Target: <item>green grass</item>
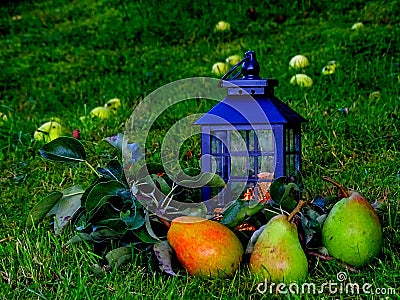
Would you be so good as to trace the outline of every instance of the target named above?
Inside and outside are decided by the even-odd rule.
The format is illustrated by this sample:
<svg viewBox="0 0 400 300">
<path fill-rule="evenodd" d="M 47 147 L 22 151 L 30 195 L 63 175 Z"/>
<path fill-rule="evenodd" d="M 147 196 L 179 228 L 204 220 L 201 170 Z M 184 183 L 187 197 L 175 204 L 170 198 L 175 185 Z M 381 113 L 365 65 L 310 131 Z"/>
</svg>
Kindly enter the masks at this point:
<svg viewBox="0 0 400 300">
<path fill-rule="evenodd" d="M 56 237 L 43 225 L 28 231 L 23 227 L 29 210 L 50 191 L 63 189 L 74 184 L 89 185 L 93 175 L 83 166 L 63 166 L 43 161 L 36 152 L 42 144 L 33 140 L 33 133 L 38 126 L 54 117 L 59 117 L 68 134 L 79 128 L 92 165 L 101 165 L 116 154 L 101 139 L 124 131 L 126 121 L 137 104 L 152 91 L 175 80 L 192 77 L 211 76 L 211 65 L 233 54 L 241 54 L 250 49 L 256 51 L 263 77 L 280 79 L 276 95 L 309 120 L 303 128 L 303 170 L 306 184 L 313 194 L 331 195 L 336 191 L 320 178 L 324 175 L 331 176 L 346 186 L 359 190 L 372 202 L 386 196 L 390 212 L 382 218 L 385 236 L 383 253 L 359 273 L 349 273 L 351 281 L 360 284 L 371 283 L 374 288 L 395 288 L 398 295 L 385 295 L 390 299 L 400 299 L 400 217 L 399 213 L 400 179 L 400 78 L 400 16 L 397 1 L 269 1 L 265 2 L 245 1 L 172 1 L 162 4 L 150 1 L 44 1 L 14 1 L 0 7 L 0 112 L 8 114 L 8 120 L 0 126 L 0 215 L 0 299 L 130 299 L 257 299 L 262 297 L 256 290 L 257 283 L 244 268 L 232 279 L 209 280 L 182 276 L 174 278 L 146 271 L 147 259 L 133 253 L 134 263 L 97 276 L 91 269 L 101 262 L 91 245 L 62 246 L 69 236 Z M 212 103 L 198 108 L 195 103 L 189 103 L 161 116 L 149 142 L 149 153 L 156 157 L 161 145 L 163 132 L 176 121 L 189 114 L 205 112 Z M 290 57 L 300 53 L 306 55 L 312 63 L 306 72 L 315 82 L 311 89 L 302 89 L 288 84 L 293 72 L 287 68 Z M 124 105 L 117 116 L 104 122 L 80 122 L 79 117 L 114 97 L 119 97 Z M 336 274 L 344 269 L 339 263 L 319 261 L 310 271 L 309 281 L 318 285 L 335 280 Z M 321 76 L 321 69 L 330 60 L 337 60 L 341 64 L 333 76 Z M 213 28 L 220 19 L 230 22 L 232 30 L 227 33 L 214 33 Z M 252 23 L 246 15 L 248 7 L 255 7 L 259 18 Z M 322 299 L 321 295 L 288 295 L 288 299 Z M 325 298 L 351 299 L 351 295 L 325 294 Z M 188 141 L 188 147 L 199 154 L 198 141 Z M 358 31 L 349 30 L 355 22 L 363 22 L 365 27 Z M 387 299 L 379 295 L 362 295 L 362 299 Z M 286 19 L 283 23 L 276 22 L 277 17 L 285 15 Z M 380 98 L 369 97 L 375 91 L 380 91 Z M 280 298 L 267 294 L 265 298 Z"/>
</svg>

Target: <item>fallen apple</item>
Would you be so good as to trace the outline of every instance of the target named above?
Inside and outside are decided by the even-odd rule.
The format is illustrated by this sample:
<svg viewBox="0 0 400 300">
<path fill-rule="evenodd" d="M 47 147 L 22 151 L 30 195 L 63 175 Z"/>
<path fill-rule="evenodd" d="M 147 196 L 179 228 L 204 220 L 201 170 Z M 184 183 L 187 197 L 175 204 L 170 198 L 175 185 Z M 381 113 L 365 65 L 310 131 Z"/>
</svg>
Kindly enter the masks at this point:
<svg viewBox="0 0 400 300">
<path fill-rule="evenodd" d="M 218 62 L 213 65 L 212 70 L 213 73 L 218 76 L 222 76 L 226 73 L 228 72 L 229 68 L 228 64 L 222 62 Z"/>
<path fill-rule="evenodd" d="M 102 119 L 107 119 L 110 115 L 110 110 L 105 107 L 104 107 L 98 106 L 100 107 L 96 107 L 90 112 L 90 116 L 92 117 L 96 117 Z"/>
<path fill-rule="evenodd" d="M 227 58 L 226 59 L 226 63 L 227 63 L 232 66 L 237 64 L 238 63 L 242 60 L 242 57 L 239 55 L 232 55 Z"/>
<path fill-rule="evenodd" d="M 35 131 L 34 135 L 34 139 L 40 141 L 49 142 L 59 137 L 63 134 L 62 127 L 58 122 L 54 121 L 49 121 L 51 122 L 47 122 L 42 125 Z"/>
<path fill-rule="evenodd" d="M 229 31 L 230 29 L 230 24 L 227 22 L 223 21 L 219 21 L 216 25 L 215 27 L 216 31 Z"/>
<path fill-rule="evenodd" d="M 303 55 L 296 55 L 290 60 L 289 64 L 290 68 L 291 68 L 295 70 L 300 70 L 305 68 L 309 66 L 309 62 L 307 58 Z"/>
<path fill-rule="evenodd" d="M 290 83 L 294 85 L 296 85 L 296 84 L 302 87 L 310 87 L 313 85 L 313 81 L 312 80 L 308 75 L 304 74 L 296 74 L 290 79 Z"/>
</svg>

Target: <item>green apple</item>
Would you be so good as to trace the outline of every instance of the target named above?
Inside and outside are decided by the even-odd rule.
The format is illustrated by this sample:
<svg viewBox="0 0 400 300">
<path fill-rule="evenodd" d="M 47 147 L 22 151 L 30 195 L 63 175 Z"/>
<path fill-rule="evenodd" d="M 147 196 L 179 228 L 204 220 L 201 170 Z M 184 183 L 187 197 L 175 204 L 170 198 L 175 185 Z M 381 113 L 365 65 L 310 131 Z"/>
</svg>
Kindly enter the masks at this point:
<svg viewBox="0 0 400 300">
<path fill-rule="evenodd" d="M 355 30 L 356 31 L 361 29 L 365 26 L 364 25 L 362 22 L 358 22 L 354 24 L 351 28 L 351 30 Z"/>
<path fill-rule="evenodd" d="M 111 99 L 105 103 L 104 107 L 111 110 L 112 111 L 116 111 L 121 107 L 121 103 L 120 99 L 116 98 L 112 98 L 114 99 Z"/>
<path fill-rule="evenodd" d="M 227 63 L 232 66 L 237 64 L 238 63 L 242 60 L 242 57 L 239 55 L 232 55 L 227 58 L 226 59 L 226 63 Z"/>
<path fill-rule="evenodd" d="M 97 117 L 101 119 L 107 119 L 110 115 L 110 110 L 104 107 L 100 107 L 100 106 L 95 108 L 90 112 L 90 116 L 93 117 Z"/>
<path fill-rule="evenodd" d="M 334 73 L 337 66 L 339 66 L 339 64 L 335 61 L 329 61 L 327 65 L 323 67 L 322 72 L 323 75 L 329 75 Z"/>
<path fill-rule="evenodd" d="M 220 21 L 216 24 L 215 29 L 217 31 L 229 31 L 230 29 L 230 24 L 228 22 L 222 21 Z"/>
<path fill-rule="evenodd" d="M 302 87 L 311 87 L 313 83 L 312 79 L 307 75 L 305 74 L 297 74 L 291 78 L 290 83 L 294 85 L 296 85 L 296 84 Z"/>
<path fill-rule="evenodd" d="M 34 135 L 34 139 L 40 141 L 45 141 L 46 143 L 59 137 L 63 134 L 62 127 L 58 122 L 54 121 L 49 121 L 51 122 L 47 122 L 42 125 L 35 131 Z"/>
<path fill-rule="evenodd" d="M 0 125 L 2 125 L 4 121 L 7 121 L 8 119 L 7 115 L 1 112 L 0 113 Z"/>
<path fill-rule="evenodd" d="M 297 70 L 300 70 L 305 68 L 309 66 L 309 62 L 307 58 L 303 55 L 296 55 L 290 60 L 289 64 L 290 68 Z"/>
<path fill-rule="evenodd" d="M 229 68 L 228 64 L 222 62 L 218 62 L 213 65 L 212 70 L 213 73 L 218 76 L 222 76 L 228 72 Z"/>
</svg>

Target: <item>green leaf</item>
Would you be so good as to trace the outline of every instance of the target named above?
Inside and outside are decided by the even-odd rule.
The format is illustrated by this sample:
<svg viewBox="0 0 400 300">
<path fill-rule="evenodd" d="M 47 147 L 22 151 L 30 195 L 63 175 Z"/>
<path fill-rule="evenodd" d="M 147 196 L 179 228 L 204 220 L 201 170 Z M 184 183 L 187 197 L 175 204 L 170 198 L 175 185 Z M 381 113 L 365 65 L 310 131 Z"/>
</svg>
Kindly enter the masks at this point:
<svg viewBox="0 0 400 300">
<path fill-rule="evenodd" d="M 159 241 L 160 240 L 156 234 L 154 232 L 151 226 L 149 214 L 149 212 L 147 209 L 145 212 L 145 226 L 148 233 L 152 238 Z"/>
<path fill-rule="evenodd" d="M 88 222 L 97 223 L 109 219 L 114 219 L 119 218 L 120 212 L 121 210 L 117 208 L 111 203 L 115 198 L 115 196 L 111 196 L 107 195 L 100 199 L 100 200 L 97 206 L 91 210 L 86 212 L 86 218 Z"/>
<path fill-rule="evenodd" d="M 303 206 L 302 211 L 300 214 L 301 218 L 301 223 L 302 227 L 306 246 L 312 243 L 314 248 L 318 243 L 318 247 L 321 243 L 320 238 L 320 234 L 322 230 L 323 224 L 328 214 L 321 211 L 319 207 L 312 204 L 313 205 L 307 205 Z"/>
<path fill-rule="evenodd" d="M 225 225 L 231 228 L 233 228 L 239 225 L 245 221 L 245 220 L 261 211 L 264 207 L 264 204 L 260 203 L 256 200 L 251 201 L 247 200 L 237 199 L 236 201 L 232 202 L 224 209 L 223 213 L 223 217 L 221 221 L 221 224 Z"/>
<path fill-rule="evenodd" d="M 264 229 L 265 229 L 266 225 L 267 224 L 264 224 L 253 233 L 249 241 L 248 242 L 245 252 L 246 254 L 250 254 L 253 252 L 254 248 L 255 245 L 258 239 L 258 238 L 261 234 Z"/>
<path fill-rule="evenodd" d="M 195 216 L 199 217 L 206 218 L 207 212 L 207 206 L 203 203 L 195 203 L 197 204 L 193 207 L 188 207 L 181 211 L 181 214 L 187 216 Z"/>
<path fill-rule="evenodd" d="M 275 203 L 279 204 L 282 197 L 285 192 L 285 188 L 287 184 L 287 178 L 285 177 L 280 177 L 278 178 L 277 178 L 271 183 L 269 192 L 272 199 Z"/>
<path fill-rule="evenodd" d="M 288 179 L 288 177 L 279 177 L 273 181 L 270 187 L 270 194 L 272 199 L 271 204 L 272 202 L 276 205 L 279 206 L 284 210 L 290 211 L 294 209 L 297 204 L 296 193 L 294 192 L 300 192 L 298 185 Z"/>
<path fill-rule="evenodd" d="M 198 168 L 188 167 L 190 168 L 187 168 L 183 169 L 183 173 L 179 174 L 178 173 L 178 177 L 182 175 L 187 175 L 192 177 L 195 176 L 199 175 L 201 172 L 202 171 Z"/>
<path fill-rule="evenodd" d="M 77 139 L 70 137 L 60 137 L 53 140 L 43 146 L 39 151 L 40 155 L 44 158 L 56 162 L 62 162 L 71 163 L 82 162 L 86 161 L 86 154 L 85 150 L 83 146 Z"/>
<path fill-rule="evenodd" d="M 164 195 L 168 195 L 171 191 L 171 188 L 167 182 L 161 177 L 155 174 L 151 174 L 151 175 L 145 177 L 146 182 L 153 186 L 153 187 L 157 187 Z"/>
<path fill-rule="evenodd" d="M 79 233 L 75 235 L 69 240 L 67 242 L 64 246 L 66 246 L 73 243 L 76 243 L 84 241 L 91 241 L 93 240 L 90 234 L 84 233 Z"/>
<path fill-rule="evenodd" d="M 30 228 L 31 227 L 38 222 L 40 222 L 58 202 L 62 197 L 63 193 L 57 191 L 51 193 L 44 198 L 38 203 L 37 203 L 31 211 L 26 221 L 26 227 Z"/>
<path fill-rule="evenodd" d="M 124 185 L 118 181 L 112 180 L 113 181 L 101 182 L 97 183 L 91 190 L 86 199 L 85 204 L 84 203 L 86 210 L 90 215 L 93 210 L 97 208 L 113 196 L 118 196 L 118 193 L 124 191 L 125 189 Z M 108 198 L 103 198 L 106 197 Z"/>
<path fill-rule="evenodd" d="M 197 187 L 207 186 L 212 187 L 217 187 L 222 188 L 226 186 L 226 184 L 224 180 L 218 175 L 214 173 L 208 172 L 203 172 L 199 174 L 195 175 L 190 175 L 194 173 L 192 171 L 191 174 L 182 174 L 178 175 L 176 179 L 176 183 L 183 186 L 188 187 L 194 186 Z M 191 178 L 187 180 L 187 176 L 191 176 Z"/>
<path fill-rule="evenodd" d="M 111 268 L 117 268 L 122 265 L 132 260 L 132 251 L 131 247 L 120 247 L 110 251 L 106 254 L 106 258 Z"/>
<path fill-rule="evenodd" d="M 297 192 L 299 191 L 298 186 L 293 183 L 289 183 L 291 184 L 288 184 L 285 190 L 285 193 L 282 198 L 280 203 L 280 207 L 284 210 L 289 212 L 293 210 L 296 207 L 298 199 L 296 199 L 296 195 L 292 192 Z"/>
<path fill-rule="evenodd" d="M 95 223 L 96 226 L 107 228 L 112 230 L 117 233 L 122 235 L 123 234 L 127 231 L 126 224 L 119 218 L 114 218 L 110 219 L 104 219 Z"/>
<path fill-rule="evenodd" d="M 149 235 L 149 234 L 145 227 L 140 227 L 140 228 L 134 231 L 132 231 L 136 237 L 137 237 L 143 242 L 149 244 L 153 244 L 159 242 L 159 239 L 156 239 Z"/>
<path fill-rule="evenodd" d="M 310 224 L 310 221 L 304 214 L 300 214 L 301 218 L 301 224 L 304 236 L 306 247 L 308 244 L 312 239 L 316 233 L 316 232 Z"/>
<path fill-rule="evenodd" d="M 119 161 L 114 159 L 109 162 L 105 168 L 98 168 L 97 171 L 100 174 L 104 177 L 110 180 L 115 180 L 121 182 L 123 182 L 124 175 L 122 166 Z"/>
<path fill-rule="evenodd" d="M 122 152 L 122 148 L 124 139 L 124 135 L 122 133 L 118 133 L 118 134 L 113 136 L 104 138 L 103 140 L 107 142 L 121 153 Z"/>
<path fill-rule="evenodd" d="M 115 197 L 111 195 L 108 195 L 104 196 L 98 200 L 98 198 L 93 198 L 91 199 L 97 200 L 94 206 L 91 206 L 90 209 L 86 209 L 86 217 L 87 221 L 92 221 L 92 219 L 98 219 L 102 220 L 105 218 L 111 218 L 115 216 L 116 216 L 117 209 L 112 205 L 108 202 Z"/>
<path fill-rule="evenodd" d="M 168 241 L 162 241 L 155 244 L 154 243 L 153 250 L 155 255 L 159 263 L 159 267 L 161 271 L 173 276 L 177 276 L 177 274 L 173 271 L 172 264 L 172 258 L 173 250 Z"/>
<path fill-rule="evenodd" d="M 131 213 L 129 210 L 125 212 L 126 213 L 122 212 L 120 213 L 120 217 L 127 227 L 127 230 L 135 230 L 141 227 L 145 222 L 145 218 L 139 213 L 134 213 L 132 216 Z"/>
<path fill-rule="evenodd" d="M 109 228 L 97 228 L 96 231 L 92 232 L 90 235 L 93 240 L 97 242 L 103 242 L 107 240 L 119 239 L 121 238 L 123 234 L 116 232 Z"/>
<path fill-rule="evenodd" d="M 59 234 L 68 222 L 74 217 L 75 213 L 79 210 L 81 206 L 81 202 L 80 200 L 84 192 L 81 186 L 77 185 L 66 189 L 63 192 L 63 196 L 58 203 L 58 206 L 56 211 L 55 216 L 54 228 L 55 234 Z"/>
<path fill-rule="evenodd" d="M 111 180 L 104 177 L 96 177 L 92 182 L 92 184 L 88 187 L 83 195 L 82 194 L 81 203 L 82 207 L 86 207 L 86 201 L 88 196 L 94 187 L 98 184 L 102 182 L 106 182 L 111 181 Z"/>
<path fill-rule="evenodd" d="M 206 184 L 206 186 L 211 187 L 224 188 L 226 185 L 225 180 L 224 182 L 223 178 L 216 174 L 213 174 L 210 181 Z M 203 174 L 205 174 L 204 172 Z"/>
<path fill-rule="evenodd" d="M 300 171 L 296 170 L 294 172 L 289 175 L 288 179 L 291 183 L 292 182 L 298 186 L 300 192 L 303 192 L 304 190 L 303 176 L 302 175 Z"/>
<path fill-rule="evenodd" d="M 371 204 L 375 211 L 378 215 L 383 214 L 389 213 L 388 212 L 388 206 L 386 202 L 382 200 L 376 200 L 375 202 Z"/>
</svg>

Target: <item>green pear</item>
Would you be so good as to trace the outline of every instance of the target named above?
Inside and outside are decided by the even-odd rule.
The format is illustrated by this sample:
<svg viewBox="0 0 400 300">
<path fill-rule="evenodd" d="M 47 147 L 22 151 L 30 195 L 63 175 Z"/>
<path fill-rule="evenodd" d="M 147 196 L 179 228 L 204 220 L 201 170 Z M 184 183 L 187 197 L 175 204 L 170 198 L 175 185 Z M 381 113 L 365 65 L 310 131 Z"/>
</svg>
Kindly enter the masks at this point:
<svg viewBox="0 0 400 300">
<path fill-rule="evenodd" d="M 379 254 L 381 250 L 383 242 L 383 234 L 381 225 L 378 217 L 375 211 L 369 202 L 360 194 L 354 191 L 350 193 L 339 186 L 345 197 L 335 204 L 329 213 L 323 225 L 322 232 L 322 242 L 330 255 L 346 263 L 356 267 L 366 265 L 371 259 Z M 334 182 L 327 180 L 335 184 Z"/>
<path fill-rule="evenodd" d="M 299 240 L 298 233 L 296 225 L 291 222 L 291 217 L 295 214 L 291 213 L 289 217 L 285 215 L 278 215 L 269 220 L 269 221 L 257 240 L 250 258 L 250 269 L 251 273 L 261 276 L 271 282 L 277 283 L 282 282 L 289 283 L 304 280 L 308 274 L 308 262 Z"/>
</svg>

